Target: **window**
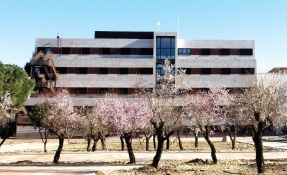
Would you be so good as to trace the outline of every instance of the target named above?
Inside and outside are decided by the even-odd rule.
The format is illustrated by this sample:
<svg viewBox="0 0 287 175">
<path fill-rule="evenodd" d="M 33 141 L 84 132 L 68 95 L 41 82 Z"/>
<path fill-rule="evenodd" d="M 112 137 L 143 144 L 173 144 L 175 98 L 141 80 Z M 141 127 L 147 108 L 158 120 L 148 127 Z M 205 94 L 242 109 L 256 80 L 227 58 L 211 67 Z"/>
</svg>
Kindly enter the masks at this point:
<svg viewBox="0 0 287 175">
<path fill-rule="evenodd" d="M 253 55 L 253 50 L 251 49 L 240 49 L 239 51 L 239 55 L 247 55 L 245 56 Z"/>
<path fill-rule="evenodd" d="M 37 47 L 37 53 L 41 51 L 44 51 L 42 52 L 46 53 L 52 49 L 49 47 Z"/>
<path fill-rule="evenodd" d="M 128 74 L 128 68 L 119 68 L 119 74 Z"/>
<path fill-rule="evenodd" d="M 201 74 L 202 74 L 206 75 L 211 74 L 211 68 L 202 68 L 202 70 Z"/>
<path fill-rule="evenodd" d="M 230 55 L 230 49 L 221 49 L 220 51 L 220 55 Z"/>
<path fill-rule="evenodd" d="M 102 54 L 110 55 L 108 54 L 110 54 L 110 48 L 102 48 L 101 51 L 102 49 Z"/>
<path fill-rule="evenodd" d="M 222 68 L 222 74 L 231 74 L 231 68 Z"/>
<path fill-rule="evenodd" d="M 60 53 L 65 54 L 70 54 L 70 48 L 64 47 L 62 47 L 61 50 L 62 52 Z"/>
<path fill-rule="evenodd" d="M 78 93 L 81 94 L 87 94 L 87 88 L 78 88 Z"/>
<path fill-rule="evenodd" d="M 78 73 L 81 74 L 87 74 L 88 72 L 88 68 L 78 68 Z"/>
<path fill-rule="evenodd" d="M 99 94 L 104 94 L 108 92 L 108 88 L 99 88 Z"/>
<path fill-rule="evenodd" d="M 128 94 L 128 88 L 119 88 L 119 93 L 122 94 Z"/>
<path fill-rule="evenodd" d="M 175 37 L 157 37 L 156 40 L 156 58 L 159 59 L 175 59 Z"/>
<path fill-rule="evenodd" d="M 67 74 L 67 67 L 57 67 L 57 70 L 59 74 Z"/>
<path fill-rule="evenodd" d="M 82 54 L 90 54 L 90 48 L 82 48 Z"/>
<path fill-rule="evenodd" d="M 179 48 L 178 51 L 178 55 L 190 55 L 190 49 L 188 48 Z"/>
<path fill-rule="evenodd" d="M 98 70 L 98 74 L 108 74 L 108 68 L 99 68 Z"/>
<path fill-rule="evenodd" d="M 189 75 L 191 74 L 191 68 L 187 68 L 186 70 L 186 74 Z"/>
<path fill-rule="evenodd" d="M 202 49 L 201 51 L 201 55 L 210 55 L 210 49 Z"/>
<path fill-rule="evenodd" d="M 141 55 L 153 55 L 153 48 L 141 48 Z"/>
<path fill-rule="evenodd" d="M 153 68 L 140 68 L 139 70 L 139 74 L 153 74 Z"/>
<path fill-rule="evenodd" d="M 130 48 L 121 48 L 121 55 L 130 55 Z"/>
</svg>

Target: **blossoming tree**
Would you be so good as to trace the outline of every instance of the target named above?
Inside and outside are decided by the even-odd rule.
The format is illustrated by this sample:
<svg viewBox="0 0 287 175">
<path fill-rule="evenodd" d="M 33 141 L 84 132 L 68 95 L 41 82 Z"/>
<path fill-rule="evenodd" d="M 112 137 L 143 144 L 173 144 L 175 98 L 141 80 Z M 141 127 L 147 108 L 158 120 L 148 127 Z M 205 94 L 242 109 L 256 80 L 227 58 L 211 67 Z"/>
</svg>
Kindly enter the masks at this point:
<svg viewBox="0 0 287 175">
<path fill-rule="evenodd" d="M 225 115 L 226 113 L 222 106 L 228 104 L 228 91 L 224 87 L 220 86 L 209 85 L 209 91 L 200 91 L 196 94 L 194 94 L 187 96 L 188 100 L 188 104 L 185 107 L 185 113 L 190 117 L 190 121 L 192 125 L 196 125 L 200 130 L 211 149 L 211 156 L 214 164 L 217 164 L 216 149 L 214 145 L 209 138 L 213 131 L 211 127 L 215 125 L 220 126 L 224 126 L 225 122 Z"/>
<path fill-rule="evenodd" d="M 144 128 L 148 123 L 149 122 L 152 115 L 149 107 L 145 101 L 128 103 L 124 103 L 120 101 L 119 101 L 115 103 L 114 108 L 114 113 L 112 117 L 112 122 L 117 132 L 118 136 L 123 136 L 124 140 L 125 140 L 130 160 L 129 164 L 135 164 L 136 162 L 132 147 L 132 139 L 139 130 L 140 128 Z"/>
<path fill-rule="evenodd" d="M 64 89 L 59 89 L 54 95 L 53 93 L 47 94 L 43 100 L 43 103 L 47 104 L 49 107 L 47 112 L 46 110 L 46 114 L 41 121 L 45 127 L 49 129 L 49 133 L 53 134 L 57 136 L 59 140 L 59 145 L 54 157 L 53 163 L 57 163 L 59 162 L 60 154 L 62 150 L 64 141 L 64 136 L 68 128 L 79 128 L 80 126 L 81 120 L 75 112 L 74 110 L 73 103 L 73 99 L 70 95 L 68 91 Z"/>
<path fill-rule="evenodd" d="M 263 149 L 262 140 L 262 136 L 271 126 L 275 125 L 279 122 L 286 120 L 287 94 L 287 88 L 286 79 L 280 74 L 258 74 L 257 76 L 250 80 L 249 84 L 250 88 L 246 88 L 242 90 L 242 93 L 238 94 L 237 97 L 232 101 L 237 105 L 237 109 L 238 108 L 244 109 L 245 114 L 243 117 L 244 122 L 251 126 L 252 137 L 256 151 L 256 155 L 257 169 L 258 173 L 264 173 L 265 168 L 264 164 Z"/>
<path fill-rule="evenodd" d="M 152 117 L 150 121 L 154 128 L 157 138 L 158 144 L 156 150 L 156 154 L 153 159 L 152 166 L 157 168 L 162 154 L 164 142 L 173 134 L 176 124 L 181 121 L 182 113 L 181 109 L 182 103 L 182 98 L 178 97 L 178 95 L 183 94 L 191 89 L 185 83 L 185 71 L 180 69 L 175 71 L 175 66 L 171 64 L 169 60 L 165 60 L 164 64 L 162 66 L 163 71 L 163 75 L 157 75 L 157 83 L 155 87 L 154 84 L 148 84 L 146 81 L 139 79 L 135 87 L 137 88 L 137 93 L 141 98 L 146 99 L 152 111 Z M 165 134 L 164 131 L 168 131 Z"/>
</svg>

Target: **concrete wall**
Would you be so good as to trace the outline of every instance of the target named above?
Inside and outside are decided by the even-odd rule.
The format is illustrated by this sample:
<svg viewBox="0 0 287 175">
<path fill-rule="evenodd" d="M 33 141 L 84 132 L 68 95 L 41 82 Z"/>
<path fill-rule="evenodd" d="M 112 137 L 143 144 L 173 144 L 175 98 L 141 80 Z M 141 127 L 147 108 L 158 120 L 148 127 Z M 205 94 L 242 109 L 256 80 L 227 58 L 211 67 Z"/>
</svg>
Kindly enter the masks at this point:
<svg viewBox="0 0 287 175">
<path fill-rule="evenodd" d="M 241 75 L 234 74 L 230 75 L 186 75 L 186 77 L 185 81 L 193 88 L 206 88 L 210 82 L 216 85 L 224 85 L 229 88 L 235 87 L 233 88 L 244 87 L 248 87 L 248 80 L 255 76 L 253 75 Z"/>
<path fill-rule="evenodd" d="M 126 75 L 112 74 L 102 74 L 104 75 L 98 74 L 61 74 L 58 79 L 56 83 L 57 88 L 58 87 L 99 87 L 106 88 L 110 87 L 131 88 L 135 86 L 136 80 L 138 76 L 142 78 L 148 82 L 149 83 L 154 83 L 155 81 L 155 76 L 153 75 L 142 75 L 130 74 Z"/>
<path fill-rule="evenodd" d="M 254 48 L 255 43 L 254 40 L 188 40 L 178 39 L 177 44 L 178 48 Z"/>
<path fill-rule="evenodd" d="M 129 56 L 112 55 L 108 55 L 111 57 L 109 59 L 108 56 L 92 55 L 81 56 L 77 55 L 62 55 L 62 56 L 54 58 L 53 63 L 54 61 L 55 67 L 124 67 L 131 68 L 135 67 L 144 68 L 151 68 L 155 67 L 154 62 L 153 64 L 152 56 L 143 56 L 145 55 L 134 56 L 130 55 L 128 59 L 127 57 Z"/>
<path fill-rule="evenodd" d="M 177 67 L 188 68 L 256 68 L 256 61 L 253 56 L 214 56 L 216 55 L 208 56 L 203 56 L 192 55 L 188 56 L 178 56 L 178 58 L 176 61 L 176 65 Z"/>
<path fill-rule="evenodd" d="M 153 39 L 72 39 L 62 38 L 60 39 L 61 47 L 85 47 L 104 48 L 153 48 Z M 56 38 L 37 38 L 35 42 L 35 46 L 38 47 L 58 47 L 58 39 Z"/>
</svg>

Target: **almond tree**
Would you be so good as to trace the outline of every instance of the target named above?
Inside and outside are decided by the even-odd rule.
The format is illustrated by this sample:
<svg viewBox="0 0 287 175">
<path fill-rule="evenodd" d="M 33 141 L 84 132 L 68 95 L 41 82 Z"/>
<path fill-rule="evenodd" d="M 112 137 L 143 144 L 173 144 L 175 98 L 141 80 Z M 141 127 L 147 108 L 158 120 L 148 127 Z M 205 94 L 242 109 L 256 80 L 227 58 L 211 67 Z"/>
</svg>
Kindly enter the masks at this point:
<svg viewBox="0 0 287 175">
<path fill-rule="evenodd" d="M 165 64 L 161 66 L 165 75 L 157 75 L 157 83 L 155 87 L 154 84 L 149 84 L 145 81 L 141 80 L 138 80 L 136 86 L 137 90 L 137 95 L 146 100 L 152 111 L 152 118 L 150 121 L 153 126 L 156 133 L 158 143 L 156 151 L 156 154 L 153 159 L 152 166 L 157 168 L 162 154 L 164 142 L 174 133 L 174 127 L 177 123 L 181 121 L 180 119 L 182 116 L 178 111 L 183 104 L 182 103 L 183 98 L 177 96 L 183 94 L 189 90 L 189 87 L 184 83 L 185 75 L 185 71 L 180 69 L 177 71 L 175 71 L 175 66 L 171 64 L 169 60 L 165 60 Z M 168 132 L 164 134 L 165 129 Z"/>
<path fill-rule="evenodd" d="M 64 89 L 60 89 L 54 94 L 51 93 L 46 95 L 43 100 L 43 103 L 48 104 L 49 108 L 42 120 L 43 125 L 47 128 L 48 128 L 50 133 L 55 135 L 58 137 L 59 141 L 59 145 L 54 157 L 53 163 L 57 163 L 59 162 L 60 154 L 62 150 L 64 142 L 64 137 L 67 130 L 67 129 L 74 128 L 79 128 L 79 125 L 81 122 L 80 118 L 77 116 L 74 110 L 73 104 L 73 100 L 68 91 Z"/>
<path fill-rule="evenodd" d="M 221 106 L 228 104 L 228 91 L 223 87 L 219 86 L 209 85 L 209 91 L 201 91 L 196 94 L 190 95 L 188 97 L 188 103 L 185 108 L 185 112 L 190 118 L 190 122 L 198 127 L 200 130 L 211 149 L 211 156 L 214 164 L 217 164 L 216 149 L 214 145 L 209 138 L 210 134 L 213 132 L 211 127 L 215 125 L 219 126 L 223 126 L 225 123 L 225 112 Z"/>
<path fill-rule="evenodd" d="M 244 122 L 251 126 L 252 133 L 252 137 L 256 151 L 256 155 L 257 169 L 258 173 L 264 173 L 265 170 L 263 153 L 262 136 L 272 125 L 276 125 L 278 122 L 283 121 L 286 116 L 287 93 L 286 82 L 285 78 L 280 74 L 258 74 L 255 78 L 250 80 L 250 88 L 243 89 L 241 94 L 238 94 L 237 98 L 234 98 L 234 103 L 240 108 L 244 109 L 245 115 L 243 116 Z"/>
<path fill-rule="evenodd" d="M 14 112 L 12 111 L 16 110 L 13 108 L 13 104 L 12 102 L 10 93 L 8 91 L 4 91 L 6 92 L 2 95 L 4 96 L 0 96 L 0 130 L 1 130 L 0 132 L 2 140 L 0 144 L 0 148 L 2 145 L 9 136 L 11 134 L 7 132 L 10 130 L 5 128 L 9 127 L 9 120 L 10 122 L 13 116 L 14 116 Z"/>
<path fill-rule="evenodd" d="M 143 102 L 124 103 L 120 102 L 115 103 L 114 114 L 112 118 L 112 122 L 117 132 L 118 136 L 123 136 L 124 140 L 125 140 L 130 160 L 129 164 L 134 164 L 136 163 L 135 158 L 132 147 L 132 139 L 138 131 L 140 128 L 145 127 L 148 123 L 151 117 L 151 111 L 149 107 L 145 101 L 141 101 Z"/>
</svg>

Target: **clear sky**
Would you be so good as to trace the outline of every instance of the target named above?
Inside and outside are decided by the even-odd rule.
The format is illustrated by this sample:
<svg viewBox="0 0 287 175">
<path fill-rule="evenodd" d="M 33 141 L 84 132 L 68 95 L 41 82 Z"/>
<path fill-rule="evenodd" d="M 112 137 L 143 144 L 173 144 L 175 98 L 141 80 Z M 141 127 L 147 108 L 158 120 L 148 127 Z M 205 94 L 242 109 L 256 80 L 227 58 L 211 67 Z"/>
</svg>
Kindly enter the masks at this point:
<svg viewBox="0 0 287 175">
<path fill-rule="evenodd" d="M 257 60 L 257 68 L 258 72 L 264 72 L 268 71 L 274 67 L 287 67 L 287 0 L 112 0 L 36 0 L 0 0 L 0 60 L 6 64 L 15 64 L 22 67 L 31 59 L 35 46 L 35 38 L 55 38 L 60 32 L 63 38 L 94 38 L 94 31 L 100 30 L 115 31 L 157 31 L 157 21 L 160 21 L 160 31 L 177 31 L 178 16 L 179 14 L 179 38 L 186 39 L 215 39 L 238 40 L 255 40 L 255 56 Z"/>
</svg>

